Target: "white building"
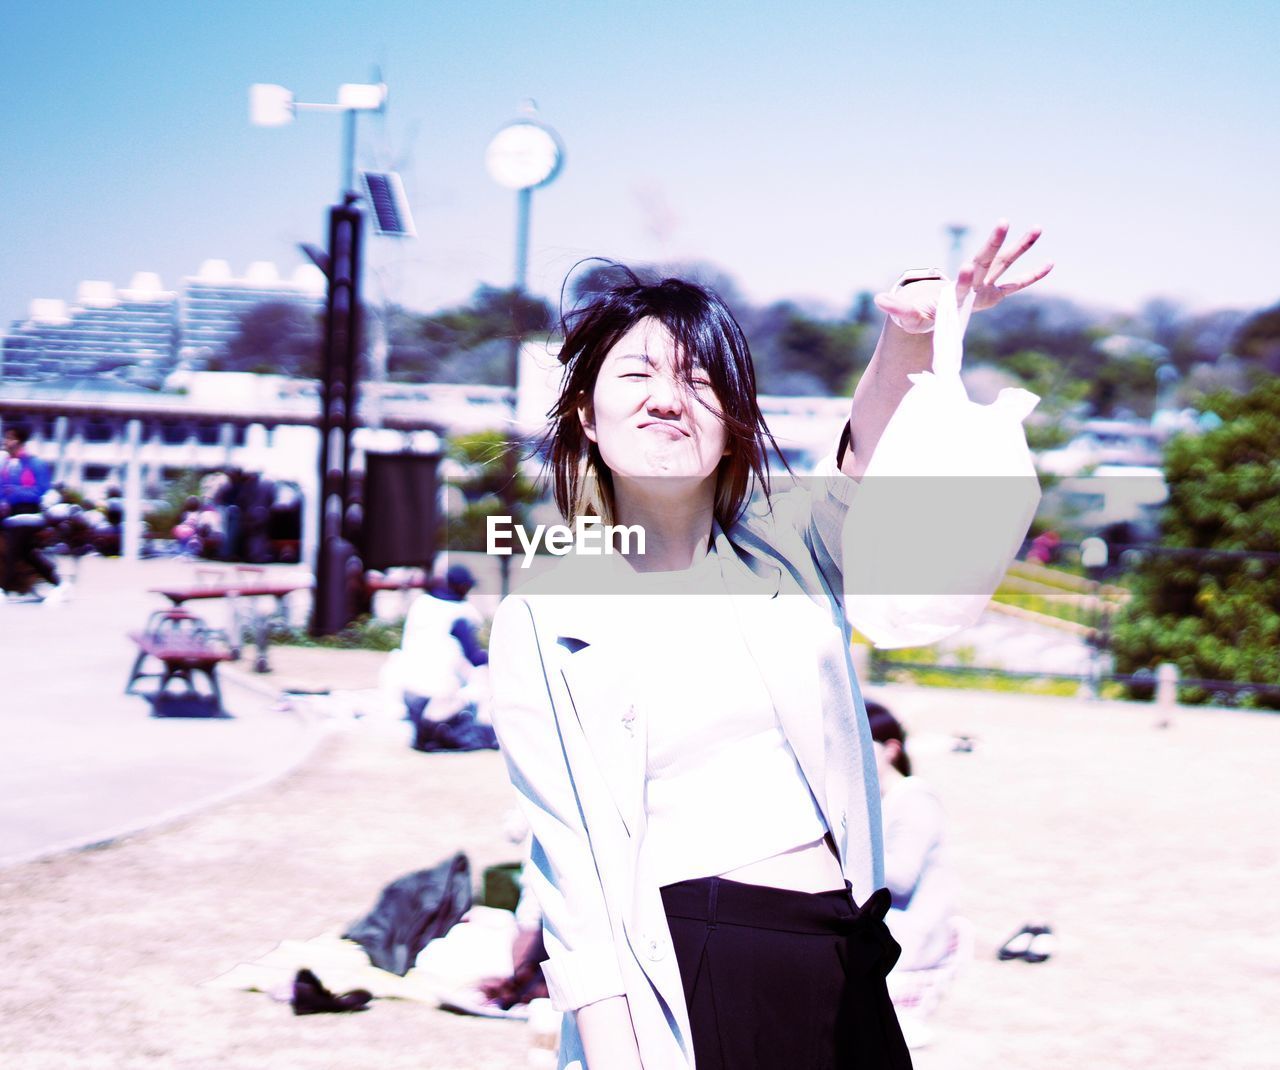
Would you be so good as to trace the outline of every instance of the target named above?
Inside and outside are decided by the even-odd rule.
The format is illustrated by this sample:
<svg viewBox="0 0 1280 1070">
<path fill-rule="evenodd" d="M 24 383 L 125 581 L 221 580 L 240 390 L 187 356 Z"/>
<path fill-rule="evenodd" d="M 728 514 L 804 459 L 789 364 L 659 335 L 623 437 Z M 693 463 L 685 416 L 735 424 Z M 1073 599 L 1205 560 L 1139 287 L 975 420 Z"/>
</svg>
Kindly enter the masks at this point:
<svg viewBox="0 0 1280 1070">
<path fill-rule="evenodd" d="M 177 375 L 179 392 L 161 394 L 98 382 L 0 384 L 0 428 L 19 423 L 31 430 L 29 449 L 48 464 L 53 479 L 100 500 L 110 486 L 124 489 L 126 499 L 158 497 L 166 483 L 189 471 L 203 473 L 238 468 L 259 473 L 273 481 L 296 483 L 304 502 L 304 560 L 309 560 L 318 504 L 319 398 L 315 382 L 241 373 L 196 372 Z M 495 410 L 492 399 L 482 397 L 477 405 L 470 405 L 466 388 L 454 388 L 437 398 L 408 403 L 398 398 L 382 402 L 379 426 L 362 426 L 354 436 L 353 470 L 362 470 L 364 450 L 436 452 L 450 424 L 441 418 L 457 408 L 465 428 L 480 422 L 470 409 Z M 362 410 L 367 415 L 376 386 L 366 390 Z M 503 397 L 499 406 L 505 417 L 510 398 Z"/>
<path fill-rule="evenodd" d="M 118 290 L 108 281 L 81 282 L 74 303 L 51 299 L 32 300 L 28 319 L 15 322 L 4 340 L 0 369 L 4 381 L 91 377 L 155 385 L 172 369 L 176 354 L 178 323 L 177 293 L 164 289 L 157 275 L 139 271 L 128 288 Z"/>
<path fill-rule="evenodd" d="M 157 388 L 178 365 L 200 370 L 236 335 L 243 314 L 262 301 L 298 304 L 320 316 L 324 306 L 326 282 L 322 273 L 312 265 L 300 266 L 289 279 L 282 279 L 274 263 L 262 261 L 251 264 L 243 277 L 236 277 L 225 260 L 206 260 L 197 275 L 184 279 L 181 292 L 165 290 L 157 274 L 138 271 L 127 288 L 118 289 L 108 281 L 82 281 L 73 302 L 56 299 L 33 299 L 27 319 L 14 322 L 4 341 L 0 359 L 0 374 L 6 382 L 24 381 L 43 382 L 88 378 Z"/>
</svg>

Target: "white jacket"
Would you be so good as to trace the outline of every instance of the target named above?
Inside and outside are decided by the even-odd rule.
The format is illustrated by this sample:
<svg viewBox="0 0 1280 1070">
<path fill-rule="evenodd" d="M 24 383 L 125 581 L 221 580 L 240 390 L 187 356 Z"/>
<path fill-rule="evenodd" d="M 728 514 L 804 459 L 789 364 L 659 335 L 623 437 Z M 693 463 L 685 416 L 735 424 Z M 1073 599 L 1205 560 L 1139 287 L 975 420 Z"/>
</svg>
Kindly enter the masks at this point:
<svg viewBox="0 0 1280 1070">
<path fill-rule="evenodd" d="M 543 967 L 554 1005 L 567 1012 L 612 995 L 626 994 L 645 1070 L 683 1070 L 694 1065 L 681 979 L 658 887 L 647 875 L 643 847 L 647 712 L 626 683 L 630 668 L 618 644 L 603 643 L 626 608 L 591 581 L 592 570 L 606 568 L 605 559 L 568 558 L 500 605 L 491 633 L 490 659 L 494 698 L 494 727 L 534 837 L 529 878 L 543 910 L 548 960 Z M 714 547 L 739 625 L 794 752 L 833 834 L 844 874 L 858 903 L 883 885 L 880 800 L 872 741 L 850 654 L 850 630 L 843 611 L 841 548 L 843 527 L 858 484 L 835 470 L 832 458 L 824 476 L 774 498 L 772 515 L 749 514 L 726 532 L 715 526 Z M 565 1014 L 559 1066 L 584 1060 L 573 1014 Z"/>
</svg>

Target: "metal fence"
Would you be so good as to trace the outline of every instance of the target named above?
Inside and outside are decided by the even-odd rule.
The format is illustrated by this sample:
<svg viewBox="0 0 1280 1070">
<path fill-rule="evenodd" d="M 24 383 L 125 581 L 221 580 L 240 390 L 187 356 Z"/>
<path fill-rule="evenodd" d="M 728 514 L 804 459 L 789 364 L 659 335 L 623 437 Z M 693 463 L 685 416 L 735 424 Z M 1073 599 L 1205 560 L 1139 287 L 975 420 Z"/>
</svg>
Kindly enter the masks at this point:
<svg viewBox="0 0 1280 1070">
<path fill-rule="evenodd" d="M 870 655 L 870 678 L 872 683 L 892 682 L 895 677 L 917 673 L 952 675 L 958 678 L 993 678 L 1014 683 L 1051 681 L 1076 684 L 1081 693 L 1101 696 L 1109 684 L 1120 684 L 1124 690 L 1118 697 L 1136 701 L 1149 701 L 1155 698 L 1157 681 L 1155 672 L 1078 674 L 1034 671 L 1017 671 L 983 666 L 946 664 L 896 659 L 890 654 L 873 650 Z M 1280 712 L 1280 684 L 1265 682 L 1248 682 L 1185 678 L 1177 680 L 1178 701 L 1182 703 L 1258 709 Z"/>
</svg>

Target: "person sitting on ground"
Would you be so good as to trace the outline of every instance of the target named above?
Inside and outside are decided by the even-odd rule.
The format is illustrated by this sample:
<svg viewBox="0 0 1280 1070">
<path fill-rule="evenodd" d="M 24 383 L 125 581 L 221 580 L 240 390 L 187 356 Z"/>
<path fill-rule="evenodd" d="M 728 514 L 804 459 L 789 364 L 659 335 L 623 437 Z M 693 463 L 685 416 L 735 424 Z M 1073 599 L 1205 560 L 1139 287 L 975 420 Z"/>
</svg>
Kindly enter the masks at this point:
<svg viewBox="0 0 1280 1070">
<path fill-rule="evenodd" d="M 906 747 L 906 730 L 884 705 L 869 700 L 866 705 L 877 761 L 882 804 L 885 850 L 885 880 L 893 901 L 885 922 L 903 950 L 896 968 L 903 971 L 925 969 L 937 964 L 946 952 L 953 905 L 953 887 L 943 848 L 943 806 L 927 783 L 914 776 Z"/>
<path fill-rule="evenodd" d="M 480 613 L 465 600 L 476 581 L 468 569 L 458 564 L 448 569 L 442 583 L 438 583 L 413 602 L 406 620 L 398 662 L 407 718 L 414 724 L 414 749 L 470 749 L 467 728 L 484 728 L 486 739 L 475 741 L 475 748 L 490 747 L 491 728 L 470 724 L 475 718 L 464 716 L 466 702 L 461 693 L 474 669 L 488 664 L 488 654 L 479 641 Z M 450 739 L 439 739 L 443 727 L 447 725 Z M 460 731 L 466 739 L 452 737 Z"/>
<path fill-rule="evenodd" d="M 937 796 L 921 778 L 914 776 L 906 748 L 906 730 L 884 705 L 870 701 L 865 703 L 876 755 L 881 796 L 885 851 L 885 882 L 891 894 L 891 907 L 884 921 L 903 952 L 887 979 L 889 992 L 910 1049 L 931 1044 L 934 1035 L 928 1021 L 959 968 L 972 954 L 972 924 L 954 913 L 953 883 L 943 847 L 943 808 Z"/>
<path fill-rule="evenodd" d="M 520 895 L 515 912 L 516 932 L 512 948 L 512 971 L 508 976 L 483 978 L 477 987 L 475 1003 L 470 1009 L 473 1014 L 500 1014 L 511 1017 L 527 1017 L 529 1003 L 534 999 L 545 998 L 549 995 L 541 964 L 547 957 L 542 930 L 543 919 L 534 894 L 530 891 L 522 870 Z M 524 867 L 531 865 L 526 853 Z"/>
</svg>

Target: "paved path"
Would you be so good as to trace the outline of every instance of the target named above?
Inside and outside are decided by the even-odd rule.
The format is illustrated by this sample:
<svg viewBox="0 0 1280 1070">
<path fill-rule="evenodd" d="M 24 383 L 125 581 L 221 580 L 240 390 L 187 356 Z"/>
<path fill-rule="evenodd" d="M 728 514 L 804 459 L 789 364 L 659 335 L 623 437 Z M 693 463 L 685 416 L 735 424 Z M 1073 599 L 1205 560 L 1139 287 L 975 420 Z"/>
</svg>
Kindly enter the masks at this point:
<svg viewBox="0 0 1280 1070">
<path fill-rule="evenodd" d="M 231 718 L 155 718 L 146 699 L 122 694 L 136 649 L 126 635 L 143 624 L 149 612 L 168 604 L 146 588 L 166 583 L 194 582 L 194 564 L 178 560 L 130 561 L 88 558 L 67 604 L 52 608 L 35 603 L 0 602 L 0 852 L 0 865 L 105 840 L 195 809 L 278 775 L 304 757 L 316 734 L 308 719 L 275 708 L 268 688 L 246 688 L 224 673 L 224 701 Z M 220 626 L 225 610 L 215 605 L 196 609 Z"/>
</svg>

